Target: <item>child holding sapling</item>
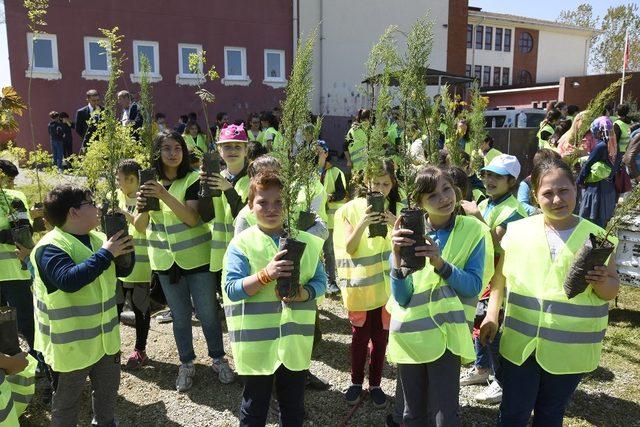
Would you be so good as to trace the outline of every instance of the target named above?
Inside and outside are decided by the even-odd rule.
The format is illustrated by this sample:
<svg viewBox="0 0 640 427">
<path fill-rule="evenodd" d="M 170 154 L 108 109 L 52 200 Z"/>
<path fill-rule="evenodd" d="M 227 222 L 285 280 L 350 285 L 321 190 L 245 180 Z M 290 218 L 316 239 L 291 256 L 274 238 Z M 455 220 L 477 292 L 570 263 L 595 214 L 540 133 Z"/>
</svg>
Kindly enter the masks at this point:
<svg viewBox="0 0 640 427">
<path fill-rule="evenodd" d="M 499 425 L 526 426 L 533 410 L 533 425 L 548 426 L 561 425 L 567 404 L 584 374 L 597 369 L 608 320 L 609 301 L 616 297 L 619 287 L 619 280 L 613 255 L 604 265 L 598 265 L 586 274 L 587 289 L 572 298 L 567 297 L 563 285 L 577 254 L 587 242 L 591 233 L 604 238 L 604 230 L 591 222 L 573 215 L 577 189 L 571 169 L 563 161 L 550 158 L 537 163 L 534 167 L 531 178 L 534 194 L 542 213 L 510 224 L 501 242 L 503 253 L 493 278 L 488 310 L 480 329 L 480 341 L 484 346 L 495 339 L 499 324 L 499 314 L 505 298 L 505 318 L 500 346 L 503 395 L 499 416 Z"/>
<path fill-rule="evenodd" d="M 475 359 L 469 326 L 473 322 L 478 294 L 493 272 L 493 249 L 489 228 L 473 216 L 455 215 L 457 190 L 451 175 L 438 168 L 429 165 L 418 172 L 413 197 L 417 205 L 424 210 L 428 230 L 426 245 L 415 247 L 415 256 L 428 258 L 426 267 L 412 272 L 401 269 L 401 248 L 413 246 L 417 242 L 411 238 L 414 231 L 403 228 L 400 218 L 395 222 L 392 235 L 391 278 L 392 297 L 387 304 L 391 317 L 389 337 L 388 357 L 391 362 L 397 363 L 405 400 L 403 423 L 407 426 L 431 425 L 430 415 L 436 414 L 437 421 L 434 425 L 459 425 L 458 412 L 460 366 Z"/>
<path fill-rule="evenodd" d="M 345 393 L 345 398 L 350 405 L 358 404 L 362 396 L 365 365 L 367 358 L 369 343 L 371 341 L 371 353 L 369 371 L 369 391 L 376 407 L 386 407 L 387 397 L 380 387 L 381 376 L 388 337 L 389 315 L 384 307 L 390 295 L 389 268 L 388 259 L 391 247 L 391 233 L 389 232 L 401 210 L 400 197 L 393 162 L 386 159 L 377 162 L 374 173 L 368 177 L 368 188 L 373 192 L 380 192 L 384 198 L 384 208 L 382 213 L 374 211 L 363 194 L 337 210 L 334 220 L 334 249 L 336 258 L 338 279 L 344 304 L 348 311 L 352 329 L 351 354 L 351 385 Z M 373 224 L 384 224 L 386 232 L 384 236 L 371 237 L 369 226 Z M 360 171 L 359 175 L 363 176 L 365 171 Z"/>
<path fill-rule="evenodd" d="M 139 189 L 139 182 L 138 175 L 141 167 L 134 159 L 127 159 L 120 162 L 117 169 L 118 197 L 119 207 L 126 217 L 129 224 L 129 234 L 133 237 L 135 244 L 135 263 L 133 271 L 127 276 L 118 278 L 117 289 L 117 301 L 118 315 L 122 312 L 126 296 L 129 295 L 135 318 L 135 331 L 136 335 L 134 351 L 126 362 L 126 369 L 139 369 L 150 361 L 146 353 L 147 339 L 150 327 L 151 311 L 150 289 L 151 275 L 151 268 L 149 262 L 148 242 L 145 233 L 138 232 L 133 225 L 134 217 L 137 213 L 136 208 L 137 199 L 136 194 Z"/>
</svg>

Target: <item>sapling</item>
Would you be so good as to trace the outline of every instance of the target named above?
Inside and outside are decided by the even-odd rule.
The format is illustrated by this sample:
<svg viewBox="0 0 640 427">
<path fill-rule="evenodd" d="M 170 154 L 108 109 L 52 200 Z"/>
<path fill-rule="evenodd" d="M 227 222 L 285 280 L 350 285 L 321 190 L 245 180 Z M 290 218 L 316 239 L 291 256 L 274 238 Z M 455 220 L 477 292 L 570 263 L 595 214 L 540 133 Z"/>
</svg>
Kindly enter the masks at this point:
<svg viewBox="0 0 640 427">
<path fill-rule="evenodd" d="M 480 148 L 488 133 L 485 126 L 484 112 L 488 104 L 488 99 L 481 95 L 477 82 L 474 82 L 471 89 L 470 96 L 470 107 L 466 115 L 469 132 L 469 139 L 468 141 L 471 161 L 469 165 L 472 171 L 478 173 L 484 165 L 484 158 L 480 152 Z"/>
<path fill-rule="evenodd" d="M 141 61 L 140 96 L 140 112 L 143 116 L 143 123 L 139 133 L 140 143 L 142 147 L 144 156 L 140 164 L 144 167 L 139 172 L 139 181 L 141 185 L 149 181 L 153 181 L 157 180 L 157 174 L 154 165 L 154 161 L 157 155 L 153 150 L 154 135 L 155 137 L 153 118 L 153 101 L 150 83 L 149 82 L 149 73 L 150 67 L 148 58 L 142 54 Z M 142 212 L 160 210 L 159 199 L 155 197 L 146 196 L 145 206 L 140 211 Z"/>
<path fill-rule="evenodd" d="M 462 158 L 462 152 L 465 147 L 460 147 L 457 134 L 458 108 L 459 106 L 457 96 L 451 93 L 451 88 L 448 84 L 444 84 L 442 91 L 442 104 L 444 108 L 444 114 L 442 115 L 441 126 L 444 131 L 445 141 L 445 147 L 448 153 L 452 165 L 459 167 L 463 165 Z"/>
<path fill-rule="evenodd" d="M 296 228 L 300 230 L 307 230 L 315 224 L 315 219 L 317 212 L 313 212 L 312 202 L 317 193 L 319 183 L 317 175 L 317 144 L 322 124 L 322 117 L 318 116 L 314 124 L 308 124 L 304 125 L 296 153 L 298 164 L 300 168 L 299 178 L 301 181 L 302 190 L 299 197 L 303 199 L 302 209 L 299 209 Z"/>
</svg>

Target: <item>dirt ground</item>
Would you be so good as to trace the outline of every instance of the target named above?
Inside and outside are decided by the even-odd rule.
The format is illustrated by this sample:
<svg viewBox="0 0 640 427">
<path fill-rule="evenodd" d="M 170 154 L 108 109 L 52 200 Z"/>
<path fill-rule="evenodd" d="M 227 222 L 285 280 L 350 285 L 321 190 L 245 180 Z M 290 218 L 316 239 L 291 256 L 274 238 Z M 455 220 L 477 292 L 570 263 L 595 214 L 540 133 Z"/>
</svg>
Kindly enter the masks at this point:
<svg viewBox="0 0 640 427">
<path fill-rule="evenodd" d="M 206 356 L 206 345 L 200 329 L 194 322 L 194 340 L 198 357 L 195 384 L 189 392 L 183 394 L 175 392 L 174 385 L 178 364 L 178 358 L 170 324 L 159 324 L 153 319 L 147 349 L 152 362 L 141 370 L 132 372 L 123 371 L 118 400 L 117 415 L 120 426 L 236 426 L 242 385 L 239 381 L 230 385 L 221 385 L 214 376 Z M 626 287 L 622 290 L 618 308 L 612 308 L 601 366 L 582 381 L 570 404 L 565 421 L 565 426 L 640 426 L 640 290 Z M 350 383 L 349 366 L 350 328 L 340 301 L 328 299 L 321 306 L 323 341 L 317 349 L 311 369 L 317 375 L 330 382 L 331 388 L 326 391 L 306 391 L 305 398 L 307 417 L 306 425 L 327 426 L 345 425 L 360 426 L 385 426 L 385 416 L 391 411 L 391 404 L 384 410 L 375 409 L 368 398 L 354 411 L 345 403 L 342 393 Z M 460 400 L 462 421 L 465 426 L 495 425 L 497 406 L 486 406 L 475 403 L 472 397 L 483 388 L 481 386 L 462 387 Z M 23 427 L 48 425 L 49 413 L 36 400 L 21 420 Z M 396 369 L 387 364 L 383 373 L 382 389 L 390 396 L 394 396 Z M 133 347 L 135 333 L 132 327 L 122 326 L 123 361 L 127 358 Z M 80 425 L 89 425 L 91 420 L 88 385 L 80 414 Z M 277 425 L 277 420 L 270 416 L 268 425 Z M 229 342 L 225 335 L 225 348 L 229 349 Z"/>
</svg>

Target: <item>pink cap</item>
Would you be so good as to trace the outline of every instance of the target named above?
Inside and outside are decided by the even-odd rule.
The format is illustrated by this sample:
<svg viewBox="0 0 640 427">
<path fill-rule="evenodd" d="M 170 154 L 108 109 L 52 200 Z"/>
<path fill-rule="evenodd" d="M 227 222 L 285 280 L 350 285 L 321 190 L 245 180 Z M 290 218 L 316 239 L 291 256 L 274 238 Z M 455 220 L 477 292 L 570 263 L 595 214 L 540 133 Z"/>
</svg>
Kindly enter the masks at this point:
<svg viewBox="0 0 640 427">
<path fill-rule="evenodd" d="M 228 125 L 222 128 L 220 132 L 217 144 L 221 144 L 231 142 L 243 142 L 247 144 L 248 140 L 246 132 L 244 128 L 244 124 L 237 125 Z"/>
</svg>

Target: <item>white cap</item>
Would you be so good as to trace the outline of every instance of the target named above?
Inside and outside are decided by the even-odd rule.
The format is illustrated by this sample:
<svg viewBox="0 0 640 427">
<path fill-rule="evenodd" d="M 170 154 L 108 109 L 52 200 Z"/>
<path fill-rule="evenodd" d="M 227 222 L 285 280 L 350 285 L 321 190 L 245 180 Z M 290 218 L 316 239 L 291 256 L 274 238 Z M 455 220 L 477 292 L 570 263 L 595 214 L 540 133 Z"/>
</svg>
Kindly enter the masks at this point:
<svg viewBox="0 0 640 427">
<path fill-rule="evenodd" d="M 521 166 L 517 158 L 514 156 L 506 154 L 502 154 L 493 158 L 489 164 L 481 170 L 486 170 L 504 176 L 508 175 L 513 176 L 516 180 L 519 175 L 521 170 Z"/>
</svg>

